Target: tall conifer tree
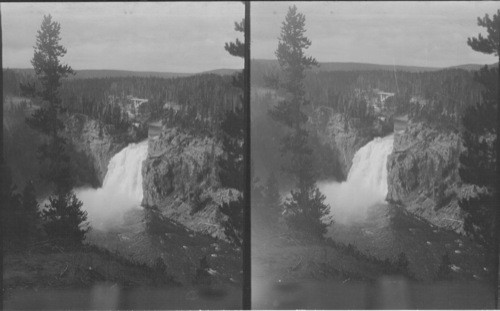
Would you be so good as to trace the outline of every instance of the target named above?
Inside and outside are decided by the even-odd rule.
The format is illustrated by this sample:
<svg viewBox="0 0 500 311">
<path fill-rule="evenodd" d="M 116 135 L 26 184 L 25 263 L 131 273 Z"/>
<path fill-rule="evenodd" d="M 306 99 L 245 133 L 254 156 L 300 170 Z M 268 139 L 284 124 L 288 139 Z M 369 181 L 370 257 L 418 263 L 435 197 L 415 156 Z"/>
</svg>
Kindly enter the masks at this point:
<svg viewBox="0 0 500 311">
<path fill-rule="evenodd" d="M 220 178 L 222 186 L 236 189 L 241 192 L 244 192 L 245 182 L 245 164 L 244 160 L 245 136 L 246 125 L 245 118 L 245 112 L 243 107 L 244 101 L 244 93 L 246 85 L 245 76 L 246 67 L 242 72 L 236 74 L 233 78 L 233 86 L 241 89 L 242 93 L 240 96 L 241 104 L 233 110 L 227 111 L 221 125 L 222 145 L 225 155 L 219 162 L 220 169 Z M 243 242 L 244 209 L 246 201 L 244 197 L 240 196 L 238 200 L 223 204 L 221 207 L 221 212 L 228 216 L 228 220 L 224 226 L 226 235 L 231 241 L 240 246 Z M 225 43 L 225 50 L 233 56 L 243 58 L 245 57 L 245 44 L 238 39 L 233 42 Z M 245 33 L 245 19 L 240 22 L 235 22 L 235 31 Z"/>
<path fill-rule="evenodd" d="M 477 186 L 480 190 L 476 196 L 463 198 L 458 202 L 465 215 L 464 220 L 464 230 L 493 253 L 497 242 L 495 229 L 497 225 L 499 204 L 497 188 L 500 181 L 498 177 L 497 162 L 498 138 L 497 140 L 499 83 L 498 76 L 498 67 L 489 68 L 485 66 L 479 71 L 475 73 L 475 80 L 484 86 L 481 101 L 475 105 L 470 106 L 466 109 L 462 119 L 463 125 L 463 140 L 465 151 L 461 154 L 459 174 L 463 182 Z M 478 18 L 478 25 L 486 28 L 488 34 L 486 38 L 480 34 L 475 38 L 469 38 L 467 43 L 473 50 L 487 54 L 499 55 L 500 48 L 499 43 L 500 37 L 500 9 L 491 20 L 487 13 L 484 18 Z"/>
<path fill-rule="evenodd" d="M 28 125 L 46 135 L 47 139 L 39 148 L 39 159 L 42 164 L 41 176 L 55 187 L 54 193 L 49 199 L 50 203 L 46 205 L 42 215 L 46 220 L 45 229 L 52 238 L 67 244 L 77 244 L 81 243 L 88 228 L 81 228 L 87 217 L 86 212 L 81 210 L 82 204 L 73 192 L 74 180 L 67 148 L 67 140 L 60 134 L 64 129 L 64 124 L 60 116 L 64 111 L 59 94 L 62 79 L 73 72 L 72 67 L 61 63 L 60 59 L 66 54 L 66 50 L 60 43 L 60 24 L 52 20 L 51 15 L 44 16 L 41 27 L 37 34 L 32 63 L 40 86 L 33 85 L 23 85 L 22 88 L 32 96 L 40 98 L 42 102 L 40 106 L 27 121 Z"/>
<path fill-rule="evenodd" d="M 308 118 L 301 108 L 308 103 L 305 97 L 305 89 L 303 83 L 305 76 L 305 70 L 318 65 L 317 61 L 312 57 L 305 55 L 305 50 L 310 47 L 311 42 L 305 35 L 305 17 L 302 13 L 298 13 L 296 6 L 291 6 L 282 25 L 278 46 L 275 53 L 282 71 L 282 81 L 278 81 L 278 86 L 286 92 L 285 99 L 278 103 L 270 112 L 271 117 L 276 121 L 288 127 L 288 132 L 282 140 L 281 151 L 289 160 L 284 167 L 285 171 L 289 173 L 296 179 L 298 189 L 291 191 L 291 198 L 284 203 L 287 223 L 294 229 L 300 230 L 313 236 L 321 238 L 326 231 L 327 225 L 322 218 L 328 214 L 329 206 L 323 203 L 325 198 L 319 191 L 315 184 L 315 173 L 313 169 L 313 162 L 312 151 L 308 145 L 308 133 L 305 127 Z"/>
</svg>

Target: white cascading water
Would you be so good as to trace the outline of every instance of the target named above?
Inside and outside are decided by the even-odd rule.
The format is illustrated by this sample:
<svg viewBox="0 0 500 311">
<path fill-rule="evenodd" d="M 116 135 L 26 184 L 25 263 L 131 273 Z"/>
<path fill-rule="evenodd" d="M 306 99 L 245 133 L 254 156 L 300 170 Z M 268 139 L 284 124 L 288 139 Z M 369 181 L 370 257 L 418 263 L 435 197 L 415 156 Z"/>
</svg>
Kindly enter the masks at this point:
<svg viewBox="0 0 500 311">
<path fill-rule="evenodd" d="M 363 221 L 366 219 L 368 208 L 377 204 L 384 203 L 388 191 L 387 178 L 387 158 L 393 149 L 393 135 L 382 138 L 376 138 L 357 151 L 354 157 L 352 165 L 345 182 L 340 183 L 336 182 L 322 182 L 318 183 L 318 188 L 326 197 L 325 203 L 329 204 L 331 208 L 330 213 L 334 220 L 341 223 L 346 224 Z"/>
<path fill-rule="evenodd" d="M 76 190 L 76 195 L 83 203 L 83 208 L 88 214 L 88 219 L 92 227 L 102 230 L 121 223 L 125 212 L 133 208 L 139 208 L 143 197 L 142 180 L 142 163 L 147 158 L 148 144 L 147 140 L 136 144 L 132 143 L 112 157 L 108 165 L 108 170 L 103 182 L 102 188 L 97 189 L 81 188 Z"/>
</svg>

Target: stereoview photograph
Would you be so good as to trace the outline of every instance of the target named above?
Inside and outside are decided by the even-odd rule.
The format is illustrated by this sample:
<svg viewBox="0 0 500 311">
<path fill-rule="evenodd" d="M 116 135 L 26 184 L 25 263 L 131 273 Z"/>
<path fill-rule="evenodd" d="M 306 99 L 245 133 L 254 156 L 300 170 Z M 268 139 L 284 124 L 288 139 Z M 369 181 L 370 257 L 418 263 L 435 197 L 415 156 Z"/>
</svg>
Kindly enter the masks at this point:
<svg viewBox="0 0 500 311">
<path fill-rule="evenodd" d="M 498 112 L 498 70 L 500 15 L 498 3 L 491 2 L 256 2 L 251 6 L 251 128 L 252 188 L 251 209 L 252 309 L 493 309 L 497 288 L 498 242 L 496 234 L 498 176 L 496 172 Z"/>
<path fill-rule="evenodd" d="M 2 3 L 3 102 L 2 211 L 3 243 L 3 307 L 11 309 L 242 309 L 242 239 L 244 170 L 243 78 L 244 26 L 245 6 L 241 2 L 150 3 Z"/>
</svg>

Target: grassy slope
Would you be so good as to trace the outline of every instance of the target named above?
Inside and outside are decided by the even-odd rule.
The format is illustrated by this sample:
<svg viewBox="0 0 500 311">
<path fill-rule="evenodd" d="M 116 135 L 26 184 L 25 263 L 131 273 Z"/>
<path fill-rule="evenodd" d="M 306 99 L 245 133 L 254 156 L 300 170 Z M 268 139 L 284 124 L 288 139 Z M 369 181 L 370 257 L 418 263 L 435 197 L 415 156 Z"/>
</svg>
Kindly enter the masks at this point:
<svg viewBox="0 0 500 311">
<path fill-rule="evenodd" d="M 8 309 L 35 309 L 39 310 L 72 309 L 189 309 L 211 308 L 216 309 L 241 309 L 241 289 L 233 287 L 194 285 L 181 285 L 169 276 L 170 271 L 164 273 L 130 261 L 121 256 L 89 246 L 76 250 L 63 250 L 47 247 L 21 252 L 4 252 L 3 281 L 3 308 Z"/>
<path fill-rule="evenodd" d="M 196 309 L 208 306 L 217 309 L 241 309 L 241 285 L 242 279 L 241 252 L 230 245 L 207 236 L 197 234 L 165 219 L 158 219 L 150 229 L 152 234 L 147 234 L 142 210 L 137 210 L 127 214 L 123 225 L 107 232 L 91 231 L 87 238 L 87 242 L 97 246 L 87 245 L 80 249 L 67 250 L 43 244 L 16 251 L 10 250 L 4 253 L 3 280 L 4 307 L 27 309 L 43 307 L 48 309 L 101 308 L 109 303 L 105 293 L 101 304 L 95 305 L 92 297 L 97 291 L 119 296 L 115 302 L 120 308 L 145 309 L 185 308 Z M 209 267 L 214 274 L 210 276 L 197 277 L 197 270 L 200 266 L 199 259 L 206 255 Z M 159 269 L 152 268 L 157 258 L 162 258 L 166 268 L 163 272 Z"/>
<path fill-rule="evenodd" d="M 456 236 L 449 233 L 427 231 L 421 222 L 405 218 L 406 224 L 400 219 L 395 221 L 406 230 L 409 234 L 397 236 L 399 232 L 388 232 L 396 235 L 380 247 L 376 246 L 379 233 L 382 240 L 388 235 L 382 230 L 389 218 L 383 221 L 379 219 L 369 227 L 360 226 L 349 229 L 338 226 L 336 240 L 346 243 L 351 242 L 364 252 L 368 251 L 380 259 L 388 258 L 394 260 L 399 251 L 406 251 L 410 261 L 410 270 L 419 281 L 399 276 L 385 274 L 384 267 L 375 261 L 367 260 L 327 243 L 298 241 L 290 237 L 283 224 L 278 224 L 269 220 L 263 205 L 252 209 L 252 294 L 255 308 L 324 308 L 359 309 L 374 308 L 378 309 L 389 308 L 403 309 L 408 308 L 444 308 L 448 309 L 475 308 L 490 308 L 494 306 L 494 293 L 489 282 L 472 278 L 473 273 L 479 274 L 478 269 L 482 269 L 483 262 L 473 262 L 482 256 L 475 253 L 470 244 L 465 241 L 460 255 L 450 251 L 452 263 L 462 267 L 462 271 L 452 275 L 452 282 L 431 282 L 441 255 L 442 245 L 455 242 Z M 425 240 L 430 240 L 436 245 L 426 251 Z M 363 229 L 373 231 L 362 236 Z M 418 262 L 430 257 L 429 262 Z M 416 255 L 411 249 L 422 253 Z M 484 270 L 480 277 L 485 278 Z M 377 228 L 383 231 L 374 232 Z"/>
<path fill-rule="evenodd" d="M 350 279 L 363 280 L 374 280 L 383 274 L 383 269 L 376 264 L 360 260 L 326 243 L 321 242 L 303 241 L 293 238 L 282 223 L 271 223 L 267 214 L 260 209 L 252 208 L 252 277 L 262 277 L 275 282 L 283 282 L 301 280 L 318 280 L 332 278 L 343 282 Z"/>
<path fill-rule="evenodd" d="M 168 270 L 175 278 L 183 284 L 189 284 L 194 281 L 201 257 L 206 256 L 210 268 L 217 272 L 213 277 L 214 282 L 221 284 L 230 284 L 236 286 L 240 286 L 242 278 L 241 272 L 242 268 L 241 250 L 237 249 L 232 245 L 206 235 L 198 234 L 157 214 L 155 220 L 148 220 L 150 224 L 148 229 L 143 215 L 144 211 L 136 210 L 128 212 L 125 216 L 125 221 L 123 225 L 107 232 L 101 232 L 95 231 L 90 234 L 88 239 L 92 243 L 112 251 L 117 251 L 123 256 L 132 260 L 152 265 L 157 258 L 162 258 L 166 265 Z"/>
<path fill-rule="evenodd" d="M 110 282 L 126 286 L 152 286 L 161 284 L 171 286 L 180 284 L 165 274 L 164 282 L 156 283 L 153 277 L 157 272 L 150 268 L 123 258 L 112 253 L 88 245 L 78 249 L 68 250 L 46 245 L 37 245 L 22 251 L 9 251 L 4 253 L 3 262 L 3 280 L 4 290 L 19 288 L 50 288 L 86 287 L 97 282 Z"/>
<path fill-rule="evenodd" d="M 455 266 L 457 270 L 452 273 L 451 277 L 455 280 L 469 281 L 474 280 L 487 280 L 494 269 L 487 259 L 482 248 L 469 239 L 452 231 L 440 229 L 414 217 L 405 212 L 401 206 L 381 205 L 371 207 L 366 221 L 349 225 L 336 224 L 328 235 L 341 242 L 355 244 L 360 250 L 370 253 L 379 258 L 395 258 L 400 252 L 404 252 L 408 257 L 410 270 L 414 272 L 418 280 L 432 281 L 435 277 L 444 254 L 449 254 L 451 264 Z"/>
</svg>

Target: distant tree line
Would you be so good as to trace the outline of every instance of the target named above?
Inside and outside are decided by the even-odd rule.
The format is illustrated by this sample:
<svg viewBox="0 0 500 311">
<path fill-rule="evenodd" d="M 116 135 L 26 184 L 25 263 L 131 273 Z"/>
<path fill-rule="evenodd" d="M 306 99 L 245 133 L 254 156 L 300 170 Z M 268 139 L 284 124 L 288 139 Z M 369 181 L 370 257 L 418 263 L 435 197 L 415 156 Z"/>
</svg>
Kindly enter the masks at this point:
<svg viewBox="0 0 500 311">
<path fill-rule="evenodd" d="M 2 90 L 5 99 L 5 95 L 17 96 L 21 96 L 21 84 L 28 82 L 34 83 L 35 79 L 33 75 L 29 75 L 25 73 L 15 71 L 15 70 L 6 68 L 8 69 L 3 69 L 3 73 Z"/>
<path fill-rule="evenodd" d="M 238 89 L 232 85 L 232 77 L 212 74 L 203 74 L 186 77 L 171 78 L 143 77 L 73 79 L 63 81 L 59 91 L 63 107 L 70 113 L 80 113 L 114 126 L 118 129 L 126 129 L 132 121 L 126 111 L 127 97 L 129 95 L 149 100 L 141 110 L 144 117 L 140 120 L 163 120 L 175 123 L 174 126 L 184 126 L 194 128 L 193 123 L 208 130 L 215 132 L 225 116 L 226 111 L 230 110 L 234 111 L 241 106 Z M 8 69 L 4 71 L 4 94 L 18 96 L 23 94 L 23 90 L 19 88 L 19 82 L 39 87 L 37 80 L 32 76 L 24 76 L 20 73 Z M 173 113 L 164 108 L 166 103 L 180 106 L 180 110 Z"/>
<path fill-rule="evenodd" d="M 194 110 L 200 118 L 216 121 L 220 119 L 225 110 L 232 109 L 237 105 L 238 93 L 232 86 L 230 77 L 219 76 L 214 74 L 206 74 L 187 77 L 166 79 L 153 77 L 147 78 L 138 77 L 71 80 L 64 83 L 61 89 L 61 96 L 64 104 L 71 111 L 83 113 L 95 118 L 104 118 L 113 111 L 105 105 L 122 106 L 128 94 L 140 98 L 148 99 L 147 108 L 153 118 L 158 118 L 164 114 L 163 106 L 167 103 L 173 103 L 182 107 L 184 111 Z"/>
<path fill-rule="evenodd" d="M 364 100 L 356 90 L 372 90 L 376 89 L 386 92 L 390 92 L 396 94 L 386 100 L 388 105 L 393 105 L 392 114 L 408 114 L 412 120 L 425 122 L 429 124 L 459 130 L 461 122 L 461 116 L 463 112 L 470 103 L 480 101 L 482 88 L 480 84 L 475 81 L 473 73 L 459 69 L 446 69 L 432 72 L 349 71 L 327 72 L 310 72 L 305 79 L 305 83 L 311 103 L 315 106 L 323 106 L 331 108 L 336 112 L 342 113 L 352 117 L 367 118 L 374 114 L 370 109 L 370 103 Z"/>
<path fill-rule="evenodd" d="M 474 79 L 474 73 L 461 69 L 445 69 L 435 71 L 415 72 L 374 70 L 368 71 L 307 71 L 304 81 L 304 86 L 307 93 L 306 97 L 313 107 L 323 106 L 332 108 L 334 112 L 345 114 L 347 117 L 358 118 L 368 121 L 373 118 L 374 111 L 370 109 L 371 103 L 363 97 L 372 90 L 377 89 L 381 91 L 395 93 L 394 97 L 387 99 L 389 105 L 393 105 L 391 114 L 408 114 L 411 119 L 428 123 L 429 125 L 456 130 L 460 130 L 462 112 L 472 103 L 481 101 L 483 86 Z M 256 70 L 269 71 L 262 78 L 255 80 L 253 86 L 270 86 L 280 78 L 276 68 L 262 68 L 260 64 Z M 261 76 L 257 73 L 251 76 Z"/>
</svg>

